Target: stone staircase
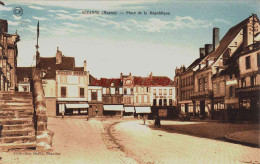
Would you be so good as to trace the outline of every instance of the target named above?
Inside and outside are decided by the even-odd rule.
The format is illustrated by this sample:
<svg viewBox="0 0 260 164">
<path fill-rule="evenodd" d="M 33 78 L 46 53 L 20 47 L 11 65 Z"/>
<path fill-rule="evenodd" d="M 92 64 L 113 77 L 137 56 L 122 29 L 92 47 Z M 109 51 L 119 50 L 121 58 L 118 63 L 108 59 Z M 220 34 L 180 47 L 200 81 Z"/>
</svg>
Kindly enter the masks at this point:
<svg viewBox="0 0 260 164">
<path fill-rule="evenodd" d="M 18 149 L 31 148 L 36 148 L 36 141 L 35 132 L 33 120 L 33 116 L 34 112 L 32 99 L 32 93 L 28 92 L 16 92 L 7 91 L 3 92 L 0 92 L 0 150 Z"/>
</svg>

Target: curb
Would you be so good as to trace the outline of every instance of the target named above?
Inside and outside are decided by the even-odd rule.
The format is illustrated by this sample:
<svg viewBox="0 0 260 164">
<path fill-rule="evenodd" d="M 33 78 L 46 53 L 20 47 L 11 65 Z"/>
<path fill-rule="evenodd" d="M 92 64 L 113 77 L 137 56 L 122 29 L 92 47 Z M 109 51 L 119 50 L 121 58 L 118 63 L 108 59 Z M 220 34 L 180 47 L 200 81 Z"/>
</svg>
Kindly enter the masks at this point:
<svg viewBox="0 0 260 164">
<path fill-rule="evenodd" d="M 234 143 L 243 145 L 253 147 L 260 148 L 260 145 L 252 143 L 242 141 L 234 139 L 234 138 L 229 137 L 230 134 L 227 134 L 227 136 L 226 134 L 224 138 L 228 141 Z"/>
</svg>

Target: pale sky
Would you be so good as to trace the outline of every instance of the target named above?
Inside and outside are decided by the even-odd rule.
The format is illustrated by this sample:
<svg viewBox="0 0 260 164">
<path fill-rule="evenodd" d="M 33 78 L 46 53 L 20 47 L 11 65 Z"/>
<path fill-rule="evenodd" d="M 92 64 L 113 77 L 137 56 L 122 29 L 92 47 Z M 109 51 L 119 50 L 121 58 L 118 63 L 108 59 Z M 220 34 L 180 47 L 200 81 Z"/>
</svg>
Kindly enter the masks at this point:
<svg viewBox="0 0 260 164">
<path fill-rule="evenodd" d="M 189 66 L 199 55 L 199 48 L 208 43 L 212 43 L 212 31 L 213 27 L 220 27 L 220 37 L 222 38 L 228 29 L 250 16 L 253 12 L 259 16 L 260 3 L 257 1 L 188 1 L 183 2 L 177 1 L 133 1 L 129 2 L 125 1 L 77 1 L 5 1 L 6 6 L 0 6 L 0 19 L 7 19 L 9 23 L 9 33 L 14 33 L 16 29 L 22 40 L 18 44 L 19 53 L 18 62 L 18 66 L 30 66 L 34 63 L 33 58 L 35 54 L 36 35 L 37 21 L 40 20 L 40 29 L 39 50 L 42 57 L 55 57 L 57 45 L 65 56 L 71 56 L 75 57 L 77 66 L 83 66 L 83 61 L 87 59 L 88 69 L 92 75 L 98 78 L 103 77 L 119 77 L 120 73 L 128 74 L 130 71 L 133 75 L 140 76 L 145 76 L 153 72 L 154 75 L 165 75 L 173 79 L 175 68 L 184 65 Z M 114 15 L 88 14 L 81 14 L 82 10 L 93 11 L 115 11 L 120 14 Z M 23 16 L 15 16 L 12 10 L 16 7 L 23 7 Z M 171 15 L 150 15 L 149 11 L 160 11 L 169 12 Z M 141 11 L 142 15 L 127 15 L 126 11 L 136 12 Z M 146 15 L 142 14 L 145 11 L 149 13 Z"/>
</svg>

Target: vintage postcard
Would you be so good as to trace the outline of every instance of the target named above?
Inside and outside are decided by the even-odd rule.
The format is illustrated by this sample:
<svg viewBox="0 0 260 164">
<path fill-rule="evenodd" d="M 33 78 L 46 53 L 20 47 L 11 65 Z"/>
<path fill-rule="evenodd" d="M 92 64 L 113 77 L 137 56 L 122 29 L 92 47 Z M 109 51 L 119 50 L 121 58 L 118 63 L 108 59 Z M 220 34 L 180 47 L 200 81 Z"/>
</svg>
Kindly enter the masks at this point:
<svg viewBox="0 0 260 164">
<path fill-rule="evenodd" d="M 170 164 L 246 163 L 255 164 L 260 163 L 259 135 L 260 89 L 260 2 L 256 0 L 241 1 L 189 0 L 185 1 L 177 0 L 137 0 L 133 1 L 117 0 L 98 1 L 86 0 L 0 0 L 0 164 L 43 164 L 47 163 L 64 164 L 134 163 L 147 164 L 157 163 Z"/>
</svg>

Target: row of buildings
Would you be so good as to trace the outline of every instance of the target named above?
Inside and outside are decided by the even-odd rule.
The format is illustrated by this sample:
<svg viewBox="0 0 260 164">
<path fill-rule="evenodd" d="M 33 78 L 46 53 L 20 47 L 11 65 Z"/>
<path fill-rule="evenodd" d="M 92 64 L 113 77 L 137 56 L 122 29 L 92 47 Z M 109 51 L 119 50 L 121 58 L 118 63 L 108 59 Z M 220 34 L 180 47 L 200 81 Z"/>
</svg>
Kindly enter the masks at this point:
<svg viewBox="0 0 260 164">
<path fill-rule="evenodd" d="M 111 115 L 118 115 L 149 114 L 150 116 L 157 115 L 161 117 L 170 117 L 176 115 L 175 85 L 173 81 L 167 77 L 161 76 L 153 76 L 152 73 L 147 77 L 141 77 L 129 75 L 125 75 L 121 74 L 119 78 L 113 78 L 109 79 L 105 78 L 97 79 L 92 76 L 87 69 L 87 63 L 85 60 L 82 67 L 76 67 L 74 57 L 68 57 L 63 55 L 61 51 L 57 48 L 56 57 L 42 57 L 38 54 L 36 58 L 36 68 L 41 70 L 41 73 L 47 108 L 47 115 L 52 116 L 61 115 L 62 111 L 65 111 L 65 115 L 89 115 L 90 117 L 94 116 Z M 18 87 L 19 91 L 31 91 L 30 84 L 32 67 L 17 67 L 18 83 Z"/>
<path fill-rule="evenodd" d="M 245 114 L 243 119 L 254 120 L 259 120 L 260 98 L 260 77 L 259 73 L 260 61 L 260 34 L 259 20 L 257 16 L 253 14 L 253 15 L 244 20 L 230 29 L 219 42 L 219 28 L 213 28 L 213 44 L 207 44 L 199 49 L 200 56 L 188 67 L 182 66 L 175 69 L 176 95 L 177 103 L 182 112 L 195 116 L 211 116 L 212 118 L 225 117 L 228 111 L 234 111 L 237 113 L 237 117 L 242 117 L 242 113 L 246 113 Z M 225 115 L 217 115 L 222 112 Z"/>
</svg>

